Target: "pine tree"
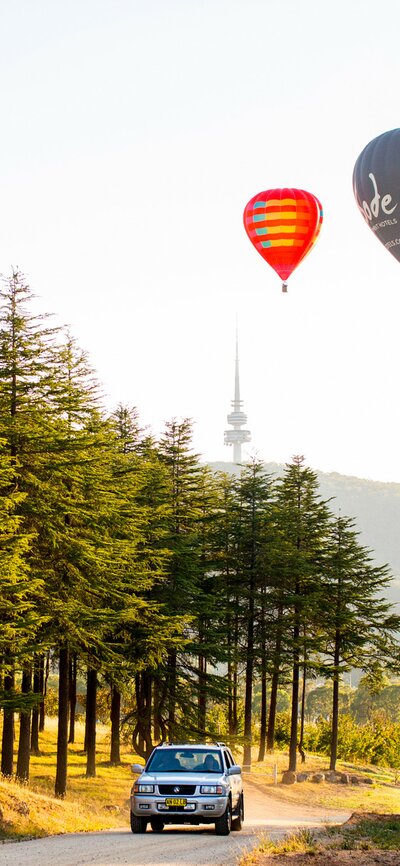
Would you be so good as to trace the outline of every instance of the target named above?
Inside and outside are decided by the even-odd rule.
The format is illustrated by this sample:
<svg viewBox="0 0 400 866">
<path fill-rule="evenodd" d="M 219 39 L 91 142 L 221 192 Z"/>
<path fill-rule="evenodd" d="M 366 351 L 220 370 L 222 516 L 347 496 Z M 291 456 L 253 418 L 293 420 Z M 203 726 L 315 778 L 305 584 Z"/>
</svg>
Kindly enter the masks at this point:
<svg viewBox="0 0 400 866">
<path fill-rule="evenodd" d="M 215 477 L 218 494 L 218 499 L 212 525 L 212 543 L 214 550 L 214 572 L 216 616 L 216 637 L 227 669 L 225 691 L 222 700 L 227 706 L 227 722 L 229 738 L 237 738 L 239 731 L 239 668 L 241 651 L 239 636 L 239 619 L 241 588 L 237 579 L 236 523 L 237 513 L 236 482 L 232 476 L 218 472 Z"/>
<path fill-rule="evenodd" d="M 237 487 L 238 506 L 236 531 L 237 577 L 241 587 L 241 609 L 239 613 L 243 631 L 243 646 L 242 650 L 245 669 L 244 734 L 244 742 L 243 765 L 251 766 L 253 685 L 255 676 L 256 666 L 260 651 L 258 644 L 260 618 L 261 614 L 261 634 L 264 638 L 263 630 L 265 625 L 262 620 L 264 614 L 266 565 L 266 547 L 268 543 L 269 504 L 271 496 L 271 487 L 270 480 L 260 462 L 253 459 L 251 464 L 242 470 Z"/>
<path fill-rule="evenodd" d="M 169 528 L 166 544 L 169 551 L 166 580 L 162 588 L 162 599 L 170 617 L 179 617 L 186 622 L 187 636 L 196 612 L 202 570 L 201 563 L 202 550 L 200 524 L 202 514 L 199 492 L 201 485 L 202 472 L 197 455 L 192 453 L 192 425 L 188 418 L 180 422 L 174 420 L 168 423 L 159 445 L 160 457 L 168 472 L 170 513 Z M 187 673 L 180 677 L 181 664 L 185 668 L 185 652 L 179 657 L 178 646 L 173 646 L 168 656 L 165 674 L 165 683 L 168 707 L 167 728 L 169 736 L 176 736 L 180 729 L 180 723 L 178 717 L 178 707 L 185 708 L 185 725 L 188 721 L 190 707 L 194 710 Z M 182 636 L 179 649 L 190 648 L 190 641 Z"/>
<path fill-rule="evenodd" d="M 196 608 L 191 629 L 192 635 L 192 643 L 191 652 L 196 653 L 197 667 L 191 672 L 194 691 L 197 696 L 197 736 L 204 739 L 209 732 L 208 723 L 208 710 L 213 704 L 226 701 L 228 692 L 226 679 L 216 674 L 217 666 L 228 661 L 226 631 L 226 586 L 225 577 L 221 568 L 221 519 L 224 507 L 224 496 L 219 477 L 210 472 L 207 467 L 203 467 L 199 490 L 199 505 L 201 513 L 198 525 L 201 540 L 200 567 Z"/>
<path fill-rule="evenodd" d="M 315 647 L 314 637 L 321 604 L 321 576 L 325 549 L 329 526 L 329 511 L 326 504 L 318 497 L 318 484 L 316 474 L 304 465 L 304 457 L 294 457 L 292 463 L 288 465 L 282 478 L 278 481 L 276 498 L 279 511 L 278 522 L 281 538 L 283 565 L 286 575 L 285 597 L 284 602 L 287 614 L 285 626 L 290 628 L 291 640 L 287 648 L 292 658 L 292 690 L 291 723 L 289 758 L 289 771 L 295 771 L 297 762 L 299 690 L 302 655 L 305 645 L 307 654 Z"/>
<path fill-rule="evenodd" d="M 149 603 L 146 596 L 158 575 L 161 552 L 148 547 L 148 535 L 155 516 L 139 503 L 139 493 L 146 458 L 133 452 L 125 437 L 115 436 L 115 424 L 104 419 L 98 409 L 98 389 L 84 352 L 69 338 L 56 355 L 57 366 L 52 401 L 55 412 L 58 448 L 55 458 L 58 475 L 54 482 L 54 498 L 64 503 L 56 529 L 57 557 L 48 564 L 52 572 L 48 582 L 53 588 L 53 614 L 58 634 L 65 635 L 65 651 L 76 651 L 89 668 L 89 685 L 100 671 L 112 684 L 121 682 L 121 664 L 126 673 L 146 664 L 148 648 L 146 641 L 154 647 L 154 653 L 159 659 L 163 645 L 162 628 L 156 631 L 157 605 Z M 87 776 L 95 775 L 95 688 L 90 688 L 87 709 Z M 59 759 L 64 769 L 58 780 L 57 795 L 64 796 L 66 786 L 65 757 Z M 65 755 L 65 717 L 60 718 L 59 738 Z M 125 432 L 129 418 L 126 413 L 123 418 Z M 65 689 L 69 679 L 63 678 Z"/>
<path fill-rule="evenodd" d="M 13 666 L 23 666 L 34 650 L 41 622 L 46 616 L 38 601 L 38 593 L 44 577 L 35 567 L 33 545 L 41 530 L 41 519 L 43 512 L 43 493 L 41 472 L 43 439 L 47 444 L 47 374 L 50 343 L 54 332 L 46 326 L 44 317 L 35 316 L 27 309 L 33 297 L 21 273 L 15 271 L 10 278 L 3 281 L 0 292 L 0 438 L 4 444 L 4 451 L 8 456 L 7 477 L 2 479 L 3 508 L 10 510 L 13 496 L 15 534 L 19 536 L 19 553 L 14 552 L 13 576 L 7 587 L 7 567 L 4 572 L 2 602 L 12 607 L 4 617 L 9 624 L 4 633 L 4 641 L 9 644 L 3 648 L 6 671 L 5 681 L 7 710 L 5 714 L 2 755 L 3 770 L 12 770 L 13 710 L 18 708 L 13 692 Z M 11 563 L 13 545 L 9 544 L 9 558 Z M 20 599 L 24 599 L 25 611 L 19 605 Z M 28 771 L 26 766 L 22 772 L 25 778 Z M 9 531 L 5 522 L 5 535 Z"/>
<path fill-rule="evenodd" d="M 384 665 L 388 651 L 387 642 L 400 627 L 400 617 L 395 615 L 392 607 L 380 594 L 392 580 L 387 566 L 374 566 L 371 552 L 359 544 L 353 519 L 340 516 L 331 525 L 328 554 L 325 560 L 323 585 L 325 604 L 321 612 L 324 631 L 327 637 L 324 652 L 325 661 L 322 672 L 333 681 L 332 721 L 330 755 L 330 769 L 335 770 L 337 759 L 340 681 L 343 674 L 354 667 L 373 672 L 377 664 Z"/>
<path fill-rule="evenodd" d="M 116 560 L 119 564 L 118 581 L 121 601 L 116 604 L 116 617 L 113 631 L 108 631 L 107 642 L 115 648 L 119 662 L 111 667 L 106 675 L 112 691 L 112 744 L 111 761 L 119 761 L 119 712 L 122 690 L 126 692 L 134 684 L 137 707 L 127 716 L 126 722 L 134 718 L 133 743 L 138 753 L 146 757 L 153 747 L 152 728 L 157 726 L 159 709 L 154 700 L 154 685 L 157 668 L 166 656 L 177 631 L 176 623 L 163 611 L 162 592 L 167 558 L 166 539 L 169 528 L 170 509 L 167 502 L 169 485 L 167 469 L 161 463 L 155 443 L 140 427 L 136 411 L 120 405 L 112 418 L 116 440 L 113 461 L 113 484 L 118 496 L 120 509 L 115 528 Z"/>
</svg>

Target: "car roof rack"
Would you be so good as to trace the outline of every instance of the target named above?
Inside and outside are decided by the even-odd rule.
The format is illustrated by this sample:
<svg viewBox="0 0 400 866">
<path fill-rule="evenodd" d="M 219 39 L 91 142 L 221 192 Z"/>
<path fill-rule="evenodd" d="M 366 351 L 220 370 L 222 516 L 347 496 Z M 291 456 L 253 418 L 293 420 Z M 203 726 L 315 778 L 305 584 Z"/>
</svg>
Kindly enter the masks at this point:
<svg viewBox="0 0 400 866">
<path fill-rule="evenodd" d="M 159 746 L 174 746 L 178 747 L 185 746 L 191 747 L 196 746 L 211 746 L 226 747 L 226 742 L 214 741 L 208 742 L 195 740 L 191 741 L 186 740 L 184 741 L 168 741 L 160 743 Z"/>
</svg>

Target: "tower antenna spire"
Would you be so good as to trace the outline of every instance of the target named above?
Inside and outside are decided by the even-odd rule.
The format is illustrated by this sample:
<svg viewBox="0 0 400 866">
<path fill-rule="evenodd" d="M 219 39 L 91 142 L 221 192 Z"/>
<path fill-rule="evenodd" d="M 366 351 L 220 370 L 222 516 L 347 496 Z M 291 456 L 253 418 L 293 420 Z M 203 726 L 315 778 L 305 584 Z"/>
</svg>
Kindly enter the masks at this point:
<svg viewBox="0 0 400 866">
<path fill-rule="evenodd" d="M 234 429 L 225 430 L 224 439 L 225 445 L 233 445 L 233 463 L 240 464 L 242 460 L 241 449 L 242 444 L 251 441 L 251 434 L 249 430 L 242 429 L 247 422 L 247 417 L 242 408 L 242 401 L 240 398 L 239 357 L 238 342 L 238 325 L 236 316 L 236 344 L 235 367 L 234 399 L 231 403 L 233 411 L 228 414 L 227 419 L 228 424 Z"/>
</svg>

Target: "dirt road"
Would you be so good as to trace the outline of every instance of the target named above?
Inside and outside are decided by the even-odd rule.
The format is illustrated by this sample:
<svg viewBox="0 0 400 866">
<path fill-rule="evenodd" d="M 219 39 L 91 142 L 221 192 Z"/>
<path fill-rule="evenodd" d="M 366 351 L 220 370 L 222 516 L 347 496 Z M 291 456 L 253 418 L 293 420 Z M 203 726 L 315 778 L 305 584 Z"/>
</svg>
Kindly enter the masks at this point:
<svg viewBox="0 0 400 866">
<path fill-rule="evenodd" d="M 260 791 L 256 785 L 246 782 L 245 787 L 245 799 L 246 819 L 242 832 L 234 832 L 228 837 L 215 837 L 213 826 L 176 828 L 172 827 L 166 828 L 162 834 L 155 834 L 150 831 L 142 835 L 134 835 L 127 829 L 84 834 L 70 834 L 25 842 L 0 844 L 0 866 L 120 866 L 125 863 L 129 866 L 221 866 L 236 866 L 241 853 L 256 844 L 258 834 L 267 833 L 275 838 L 301 826 L 315 826 L 329 822 L 341 823 L 349 818 L 349 813 L 334 813 L 328 810 L 314 809 L 286 804 L 280 802 Z"/>
</svg>

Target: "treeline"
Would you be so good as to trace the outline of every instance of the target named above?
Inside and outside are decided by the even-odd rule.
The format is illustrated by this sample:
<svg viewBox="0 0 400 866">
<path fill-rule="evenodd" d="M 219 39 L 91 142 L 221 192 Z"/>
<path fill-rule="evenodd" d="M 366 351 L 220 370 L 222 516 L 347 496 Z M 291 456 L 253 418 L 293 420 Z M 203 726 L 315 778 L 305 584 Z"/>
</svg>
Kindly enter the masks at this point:
<svg viewBox="0 0 400 866">
<path fill-rule="evenodd" d="M 296 769 L 297 751 L 303 749 L 306 683 L 317 675 L 333 682 L 330 733 L 331 767 L 336 764 L 340 683 L 343 673 L 356 666 L 374 677 L 384 665 L 395 668 L 399 661 L 395 635 L 400 623 L 381 594 L 391 579 L 387 567 L 374 565 L 371 553 L 359 544 L 352 519 L 332 512 L 329 503 L 320 499 L 316 475 L 296 456 L 278 481 L 268 476 L 256 459 L 235 478 L 209 471 L 192 451 L 190 420 L 168 422 L 158 441 L 141 427 L 136 411 L 120 405 L 110 416 L 103 410 L 99 386 L 84 354 L 69 333 L 52 327 L 48 317 L 33 314 L 32 295 L 21 274 L 13 273 L 0 289 L 0 566 L 1 670 L 0 699 L 3 710 L 1 772 L 12 776 L 15 714 L 20 718 L 16 775 L 28 779 L 30 752 L 39 752 L 39 731 L 42 726 L 47 658 L 58 664 L 58 727 L 56 795 L 66 793 L 68 741 L 73 743 L 78 671 L 86 671 L 86 728 L 87 776 L 96 775 L 96 697 L 99 682 L 110 690 L 111 762 L 119 763 L 121 722 L 130 726 L 134 750 L 145 757 L 159 740 L 224 736 L 244 743 L 244 765 L 250 765 L 254 720 L 254 686 L 261 686 L 259 759 L 274 745 L 278 689 L 289 682 L 291 692 L 289 769 Z"/>
<path fill-rule="evenodd" d="M 342 683 L 339 701 L 338 754 L 341 760 L 365 762 L 400 770 L 400 681 L 392 681 L 380 672 L 376 670 L 360 678 L 357 688 L 346 682 Z M 331 721 L 333 697 L 333 685 L 331 681 L 316 684 L 310 679 L 306 690 L 304 739 L 303 737 L 304 759 L 309 752 L 330 755 L 332 732 Z M 275 743 L 278 749 L 286 749 L 290 742 L 290 688 L 279 688 L 275 733 Z M 255 698 L 255 709 L 257 717 L 259 689 L 257 684 Z"/>
</svg>

